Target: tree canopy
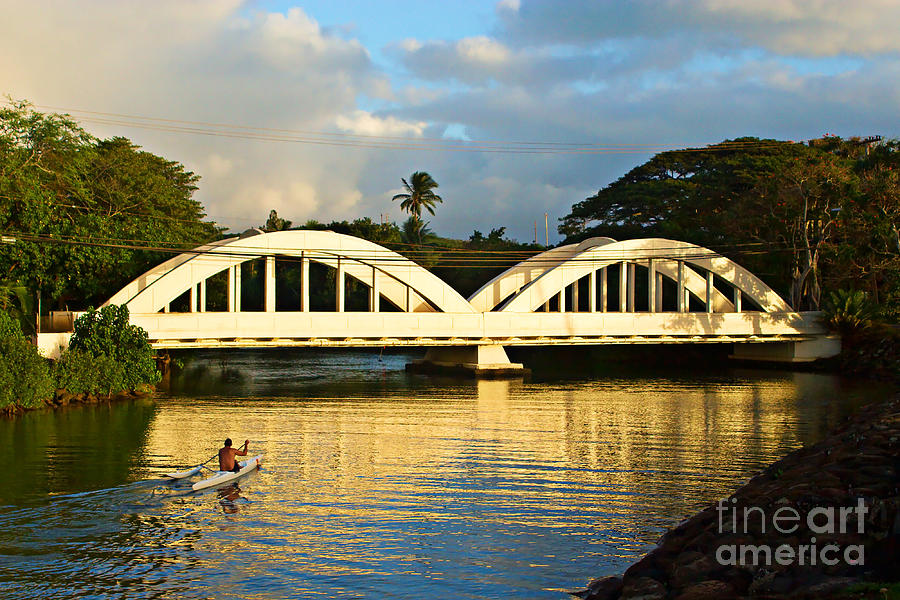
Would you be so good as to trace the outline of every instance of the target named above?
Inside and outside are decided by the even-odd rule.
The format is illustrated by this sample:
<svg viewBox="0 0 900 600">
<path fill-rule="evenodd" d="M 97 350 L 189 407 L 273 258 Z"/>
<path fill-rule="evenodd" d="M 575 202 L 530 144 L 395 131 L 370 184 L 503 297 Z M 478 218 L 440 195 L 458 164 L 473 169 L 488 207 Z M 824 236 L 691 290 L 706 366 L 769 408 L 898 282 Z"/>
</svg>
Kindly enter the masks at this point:
<svg viewBox="0 0 900 600">
<path fill-rule="evenodd" d="M 71 303 L 75 309 L 101 302 L 141 272 L 167 258 L 166 247 L 175 250 L 195 246 L 218 237 L 221 230 L 205 219 L 203 208 L 192 197 L 200 178 L 181 164 L 144 151 L 124 137 L 97 140 L 66 115 L 40 113 L 24 102 L 14 102 L 0 110 L 0 230 L 10 243 L 0 244 L 0 278 L 18 282 L 61 305 Z"/>
<path fill-rule="evenodd" d="M 403 185 L 406 192 L 393 196 L 392 200 L 401 200 L 401 209 L 409 213 L 412 221 L 411 229 L 419 229 L 411 233 L 417 233 L 418 242 L 422 244 L 425 226 L 420 224 L 422 209 L 426 209 L 433 216 L 435 205 L 442 202 L 442 198 L 433 191 L 440 186 L 426 171 L 415 171 L 408 180 L 402 179 Z"/>
<path fill-rule="evenodd" d="M 618 237 L 664 237 L 693 242 L 719 251 L 754 271 L 790 299 L 795 309 L 818 309 L 823 285 L 829 289 L 863 287 L 887 306 L 900 305 L 900 238 L 897 234 L 897 219 L 900 214 L 900 144 L 895 141 L 826 138 L 806 144 L 744 137 L 707 147 L 660 153 L 573 207 L 558 229 L 573 240 L 595 235 Z"/>
</svg>

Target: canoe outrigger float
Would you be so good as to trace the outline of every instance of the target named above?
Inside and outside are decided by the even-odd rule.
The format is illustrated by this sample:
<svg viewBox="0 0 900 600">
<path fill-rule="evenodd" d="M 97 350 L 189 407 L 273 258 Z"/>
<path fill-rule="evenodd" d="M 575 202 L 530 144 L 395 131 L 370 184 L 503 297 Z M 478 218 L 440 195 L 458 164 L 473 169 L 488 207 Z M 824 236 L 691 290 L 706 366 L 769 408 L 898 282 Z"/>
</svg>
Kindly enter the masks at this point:
<svg viewBox="0 0 900 600">
<path fill-rule="evenodd" d="M 214 471 L 215 474 L 208 478 L 192 484 L 192 490 L 197 491 L 226 484 L 239 478 L 253 471 L 259 467 L 265 455 L 261 454 L 243 461 L 239 461 L 240 471 Z M 187 470 L 166 474 L 166 477 L 174 480 L 187 478 L 197 474 L 204 468 L 202 464 Z"/>
</svg>

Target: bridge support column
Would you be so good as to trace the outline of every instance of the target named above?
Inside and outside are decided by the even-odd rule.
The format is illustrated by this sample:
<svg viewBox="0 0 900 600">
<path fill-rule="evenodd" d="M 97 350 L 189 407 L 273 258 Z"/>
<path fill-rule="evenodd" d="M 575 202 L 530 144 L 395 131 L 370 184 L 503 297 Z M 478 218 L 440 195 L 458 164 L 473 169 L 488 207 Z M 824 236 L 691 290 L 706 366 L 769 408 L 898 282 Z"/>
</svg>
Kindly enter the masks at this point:
<svg viewBox="0 0 900 600">
<path fill-rule="evenodd" d="M 656 308 L 656 312 L 663 312 L 663 274 L 657 271 L 656 276 L 656 292 L 655 296 Z"/>
<path fill-rule="evenodd" d="M 588 311 L 593 313 L 597 311 L 596 300 L 596 271 L 592 270 L 589 275 L 588 282 Z"/>
<path fill-rule="evenodd" d="M 635 312 L 635 307 L 636 271 L 636 263 L 628 263 L 627 276 L 628 281 L 627 292 L 627 312 Z"/>
<path fill-rule="evenodd" d="M 479 345 L 477 346 L 453 346 L 428 348 L 424 359 L 407 364 L 405 369 L 409 372 L 431 374 L 453 374 L 479 378 L 516 378 L 524 376 L 530 372 L 522 363 L 511 363 L 502 345 Z"/>
<path fill-rule="evenodd" d="M 301 255 L 301 287 L 300 294 L 301 306 L 300 308 L 301 312 L 308 312 L 310 309 L 309 301 L 310 297 L 309 290 L 309 258 L 304 254 Z"/>
<path fill-rule="evenodd" d="M 580 281 L 576 280 L 572 285 L 572 312 L 579 312 L 579 306 L 580 302 L 579 293 L 579 285 Z"/>
<path fill-rule="evenodd" d="M 337 262 L 337 266 L 335 278 L 336 282 L 336 304 L 335 308 L 336 312 L 344 312 L 345 306 L 345 267 L 339 256 Z"/>
<path fill-rule="evenodd" d="M 376 267 L 373 265 L 372 270 L 373 281 L 370 289 L 369 302 L 369 308 L 370 312 L 380 312 L 380 290 L 379 273 Z"/>
<path fill-rule="evenodd" d="M 228 272 L 228 312 L 240 312 L 241 308 L 241 264 L 229 267 Z"/>
<path fill-rule="evenodd" d="M 607 312 L 608 292 L 608 282 L 607 267 L 602 267 L 600 270 L 600 312 Z"/>
<path fill-rule="evenodd" d="M 275 256 L 266 256 L 265 261 L 264 280 L 265 302 L 265 312 L 275 312 L 276 299 L 275 266 Z"/>
<path fill-rule="evenodd" d="M 811 340 L 791 342 L 761 343 L 734 344 L 733 351 L 729 358 L 740 360 L 776 363 L 802 363 L 835 356 L 841 352 L 841 338 L 837 335 L 825 335 Z"/>
</svg>

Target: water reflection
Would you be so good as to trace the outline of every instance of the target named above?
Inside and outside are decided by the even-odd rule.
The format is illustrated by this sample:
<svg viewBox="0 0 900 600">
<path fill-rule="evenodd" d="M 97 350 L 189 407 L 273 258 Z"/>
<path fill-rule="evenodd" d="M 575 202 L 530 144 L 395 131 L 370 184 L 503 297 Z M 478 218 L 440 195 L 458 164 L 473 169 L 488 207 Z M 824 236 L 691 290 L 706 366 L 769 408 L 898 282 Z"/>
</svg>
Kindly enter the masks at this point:
<svg viewBox="0 0 900 600">
<path fill-rule="evenodd" d="M 84 414 L 91 437 L 50 422 L 62 417 L 47 414 L 24 428 L 60 433 L 43 438 L 46 454 L 94 455 L 108 478 L 85 478 L 85 488 L 111 486 L 81 498 L 46 498 L 59 489 L 40 477 L 27 495 L 14 496 L 0 512 L 0 585 L 54 595 L 70 586 L 89 594 L 113 594 L 125 584 L 130 596 L 298 598 L 313 597 L 562 597 L 559 591 L 583 585 L 590 577 L 620 570 L 670 526 L 701 505 L 726 494 L 756 470 L 795 447 L 813 441 L 860 402 L 887 391 L 819 375 L 732 371 L 687 376 L 613 375 L 592 381 L 524 382 L 437 380 L 403 375 L 404 356 L 378 357 L 361 353 L 280 355 L 246 353 L 195 361 L 192 368 L 215 380 L 159 399 L 151 412 L 122 406 L 114 417 Z M 127 483 L 207 460 L 226 436 L 250 440 L 253 451 L 267 454 L 265 468 L 232 486 L 202 494 L 190 493 L 190 483 Z M 126 440 L 124 457 L 102 454 L 111 439 Z M 76 482 L 84 460 L 67 462 Z M 21 435 L 0 422 L 0 437 Z M 39 472 L 45 465 L 37 457 L 26 468 Z M 228 372 L 232 385 L 214 374 Z"/>
<path fill-rule="evenodd" d="M 238 484 L 234 483 L 218 490 L 217 491 L 217 497 L 224 513 L 227 514 L 236 514 L 240 509 L 240 501 L 243 499 L 240 494 L 241 490 Z"/>
</svg>

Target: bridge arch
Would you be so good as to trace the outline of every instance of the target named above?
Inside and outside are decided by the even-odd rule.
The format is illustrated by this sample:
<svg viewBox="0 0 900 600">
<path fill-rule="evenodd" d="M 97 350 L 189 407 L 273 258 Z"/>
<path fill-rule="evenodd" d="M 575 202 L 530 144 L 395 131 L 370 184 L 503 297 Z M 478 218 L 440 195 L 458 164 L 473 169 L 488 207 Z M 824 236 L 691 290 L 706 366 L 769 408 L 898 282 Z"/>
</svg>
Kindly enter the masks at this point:
<svg viewBox="0 0 900 600">
<path fill-rule="evenodd" d="M 642 264 L 648 266 L 650 295 L 654 295 L 657 288 L 657 276 L 666 277 L 676 282 L 680 289 L 678 303 L 680 312 L 686 310 L 688 294 L 697 298 L 707 306 L 707 312 L 740 312 L 740 299 L 744 295 L 765 312 L 791 312 L 791 308 L 783 299 L 760 279 L 733 261 L 711 250 L 690 243 L 658 238 L 599 243 L 590 242 L 582 249 L 567 247 L 570 255 L 519 288 L 499 309 L 503 312 L 533 312 L 546 305 L 552 297 L 562 294 L 567 287 L 578 282 L 582 278 L 612 265 L 631 265 Z M 718 276 L 737 290 L 732 301 L 713 285 L 713 276 Z M 525 279 L 515 271 L 519 265 L 494 279 L 511 282 L 511 287 Z M 633 283 L 633 274 L 629 275 L 624 266 L 620 270 L 620 290 L 626 287 L 627 278 Z M 651 312 L 658 311 L 656 298 L 649 302 Z M 705 277 L 691 267 L 696 267 L 706 272 Z M 562 258 L 561 253 L 553 258 Z"/>
<path fill-rule="evenodd" d="M 336 269 L 336 312 L 343 312 L 343 282 L 346 275 L 356 279 L 369 289 L 370 310 L 377 311 L 379 297 L 385 298 L 405 312 L 437 312 L 474 313 L 474 309 L 458 292 L 422 267 L 393 251 L 363 239 L 328 231 L 294 230 L 266 233 L 259 230 L 250 230 L 240 237 L 222 240 L 196 248 L 173 258 L 151 269 L 131 282 L 109 299 L 106 304 L 126 304 L 132 313 L 142 314 L 167 312 L 170 304 L 187 292 L 190 296 L 190 312 L 204 312 L 206 281 L 224 271 L 228 273 L 228 312 L 238 312 L 240 308 L 240 264 L 254 260 L 265 258 L 265 312 L 273 312 L 275 308 L 275 273 L 274 262 L 276 257 L 292 257 L 300 261 L 302 270 L 301 311 L 309 310 L 309 287 L 308 266 L 311 261 Z"/>
<path fill-rule="evenodd" d="M 594 237 L 577 244 L 570 244 L 545 251 L 521 262 L 493 278 L 470 296 L 468 300 L 478 312 L 492 311 L 499 306 L 512 295 L 545 273 L 573 258 L 585 250 L 615 242 L 612 238 L 604 237 Z"/>
</svg>

